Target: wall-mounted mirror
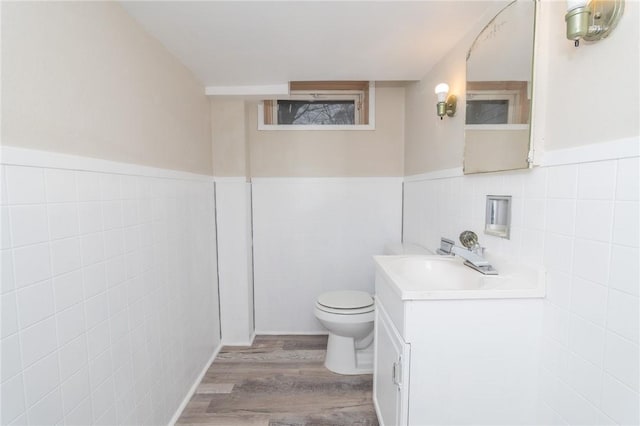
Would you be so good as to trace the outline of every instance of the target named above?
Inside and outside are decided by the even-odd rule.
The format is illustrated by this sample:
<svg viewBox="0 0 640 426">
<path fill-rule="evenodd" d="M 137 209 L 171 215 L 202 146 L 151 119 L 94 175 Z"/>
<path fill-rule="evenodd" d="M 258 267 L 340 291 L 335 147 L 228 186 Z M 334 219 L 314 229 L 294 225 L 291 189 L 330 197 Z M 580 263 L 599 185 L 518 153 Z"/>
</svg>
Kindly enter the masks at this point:
<svg viewBox="0 0 640 426">
<path fill-rule="evenodd" d="M 535 0 L 516 0 L 505 7 L 492 19 L 476 38 L 467 55 L 466 110 L 464 164 L 464 174 L 529 168 L 528 158 L 530 147 L 530 126 L 534 37 Z"/>
</svg>

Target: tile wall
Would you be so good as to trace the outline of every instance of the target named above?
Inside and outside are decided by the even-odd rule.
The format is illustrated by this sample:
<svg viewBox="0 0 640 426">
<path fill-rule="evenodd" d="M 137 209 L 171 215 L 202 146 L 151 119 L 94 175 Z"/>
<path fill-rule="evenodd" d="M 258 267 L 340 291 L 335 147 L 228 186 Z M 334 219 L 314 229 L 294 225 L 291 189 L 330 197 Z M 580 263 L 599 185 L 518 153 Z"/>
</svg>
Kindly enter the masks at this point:
<svg viewBox="0 0 640 426">
<path fill-rule="evenodd" d="M 466 229 L 475 231 L 488 252 L 516 258 L 525 263 L 544 265 L 547 270 L 547 296 L 544 302 L 543 343 L 541 348 L 540 389 L 540 424 L 575 424 L 639 424 L 639 298 L 640 294 L 639 253 L 639 160 L 634 158 L 539 168 L 532 170 L 425 180 L 409 178 L 405 184 L 404 207 L 404 240 L 436 248 L 442 235 L 457 240 L 460 232 Z M 486 194 L 513 196 L 512 238 L 507 240 L 483 235 Z"/>
<path fill-rule="evenodd" d="M 2 424 L 168 424 L 219 343 L 218 306 L 216 284 L 213 179 L 192 180 L 8 165 L 2 165 L 1 241 L 2 367 L 1 376 Z"/>
<path fill-rule="evenodd" d="M 317 296 L 326 291 L 339 290 L 360 290 L 374 293 L 374 270 L 373 255 L 382 254 L 385 244 L 401 241 L 402 178 L 252 178 L 254 282 L 256 333 L 327 333 L 313 313 Z"/>
<path fill-rule="evenodd" d="M 245 178 L 216 178 L 216 215 L 218 250 L 218 274 L 220 298 L 223 302 L 220 307 L 222 336 L 224 345 L 239 346 L 250 346 L 254 336 L 253 264 L 252 254 L 251 213 L 251 184 L 247 182 Z"/>
</svg>

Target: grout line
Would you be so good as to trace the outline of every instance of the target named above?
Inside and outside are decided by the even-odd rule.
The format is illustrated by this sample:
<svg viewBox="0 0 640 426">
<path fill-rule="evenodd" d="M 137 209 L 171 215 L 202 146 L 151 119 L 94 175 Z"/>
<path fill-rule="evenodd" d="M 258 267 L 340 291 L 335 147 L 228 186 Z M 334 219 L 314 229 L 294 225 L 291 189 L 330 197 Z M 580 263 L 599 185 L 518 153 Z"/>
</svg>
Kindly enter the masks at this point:
<svg viewBox="0 0 640 426">
<path fill-rule="evenodd" d="M 88 334 L 85 307 L 86 296 L 85 279 L 85 270 L 84 251 L 82 248 L 82 240 L 85 235 L 80 235 L 80 228 L 79 211 L 78 206 L 81 202 L 80 197 L 80 191 L 78 181 L 79 176 L 77 171 L 72 171 L 75 188 L 76 209 L 75 210 L 76 218 L 78 225 L 78 230 L 80 242 L 80 262 L 81 276 L 80 278 L 81 282 L 82 300 L 78 303 L 82 303 L 82 309 L 84 326 L 83 331 L 77 338 L 82 338 L 84 335 L 84 348 L 86 355 L 85 361 L 87 369 L 87 374 L 89 377 L 89 365 L 88 344 L 89 338 Z M 90 377 L 89 378 L 89 391 L 87 395 L 91 415 L 91 419 L 93 422 L 93 407 Z M 66 416 L 63 417 L 66 421 Z"/>
<path fill-rule="evenodd" d="M 615 227 L 615 216 L 616 204 L 615 200 L 618 184 L 618 161 L 615 160 L 613 174 L 614 178 L 613 191 L 613 195 L 614 201 L 611 202 L 611 222 L 609 225 L 609 235 L 610 241 L 607 246 L 607 270 L 606 287 L 607 289 L 604 304 L 604 340 L 602 350 L 602 362 L 600 367 L 603 373 L 600 381 L 599 396 L 601 403 L 602 401 L 604 393 L 605 379 L 605 374 L 607 374 L 606 363 L 608 343 L 609 340 L 607 335 L 609 319 L 609 298 L 611 290 L 609 286 L 611 274 L 611 269 L 613 238 L 613 234 Z"/>
<path fill-rule="evenodd" d="M 29 419 L 30 415 L 31 408 L 32 408 L 38 404 L 46 398 L 51 395 L 56 391 L 60 391 L 61 400 L 59 401 L 60 403 L 61 411 L 62 415 L 60 419 L 57 420 L 64 420 L 64 409 L 62 401 L 62 398 L 61 383 L 58 383 L 52 390 L 48 392 L 33 403 L 29 408 L 25 410 L 27 414 L 28 423 L 26 424 L 31 424 L 30 417 Z M 25 402 L 25 407 L 26 405 L 26 400 Z"/>
<path fill-rule="evenodd" d="M 548 368 L 541 365 L 541 369 L 546 370 L 548 374 L 555 380 L 561 383 L 572 391 L 581 399 L 589 405 L 598 411 L 599 413 L 604 414 L 604 412 L 599 406 L 595 404 L 580 392 L 575 389 L 570 383 L 562 377 L 556 374 Z M 562 415 L 558 415 L 568 424 L 570 424 Z M 546 404 L 544 400 L 542 401 Z M 554 410 L 554 412 L 558 412 Z"/>
<path fill-rule="evenodd" d="M 90 396 L 88 395 L 83 398 L 72 408 L 71 408 L 67 414 L 64 414 L 64 403 L 63 406 L 63 421 L 66 421 L 68 416 L 69 415 L 75 412 L 85 401 L 89 404 L 89 408 L 91 409 L 91 405 Z"/>
<path fill-rule="evenodd" d="M 24 355 L 22 340 L 22 331 L 20 321 L 20 310 L 18 302 L 18 284 L 16 278 L 15 256 L 13 228 L 8 200 L 8 192 L 7 195 L 7 206 L 6 211 L 9 228 L 9 232 L 11 243 L 10 251 L 11 251 L 14 284 L 14 290 L 13 294 L 15 310 L 17 331 L 20 356 L 20 364 L 21 368 L 19 373 L 21 376 L 22 390 L 22 394 L 24 405 L 24 411 L 16 416 L 13 420 L 17 419 L 23 414 L 24 414 L 28 424 L 29 422 L 29 410 L 26 389 Z M 8 190 L 8 184 L 5 178 L 5 185 Z M 44 172 L 43 174 L 43 186 L 44 184 Z M 57 336 L 56 338 L 56 345 L 57 343 Z"/>
<path fill-rule="evenodd" d="M 558 418 L 562 419 L 562 420 L 566 426 L 570 425 L 569 424 L 559 412 L 549 405 L 546 401 L 542 400 L 541 403 L 554 413 L 555 413 Z"/>
</svg>

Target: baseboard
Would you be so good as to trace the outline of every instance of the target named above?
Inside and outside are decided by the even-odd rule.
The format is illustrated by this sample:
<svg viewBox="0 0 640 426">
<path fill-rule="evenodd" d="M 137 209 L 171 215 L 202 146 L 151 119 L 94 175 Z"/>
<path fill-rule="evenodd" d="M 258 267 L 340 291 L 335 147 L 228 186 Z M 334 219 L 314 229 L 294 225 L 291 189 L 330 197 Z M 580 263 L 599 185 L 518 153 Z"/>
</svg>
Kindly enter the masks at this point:
<svg viewBox="0 0 640 426">
<path fill-rule="evenodd" d="M 250 337 L 248 341 L 228 342 L 224 341 L 224 338 L 222 344 L 224 346 L 251 346 L 253 343 L 255 339 L 256 335 L 255 331 Z"/>
<path fill-rule="evenodd" d="M 175 425 L 183 411 L 186 407 L 205 375 L 207 371 L 217 356 L 223 346 L 220 344 L 213 352 L 210 358 L 207 362 L 203 369 L 194 382 L 192 386 L 189 390 L 182 402 L 172 417 L 168 425 L 171 426 Z"/>
<path fill-rule="evenodd" d="M 380 426 L 385 426 L 383 422 L 383 418 L 382 418 L 379 406 L 375 396 L 373 398 L 373 403 L 378 422 Z"/>
<path fill-rule="evenodd" d="M 256 334 L 259 335 L 328 335 L 328 331 L 310 331 L 312 332 L 304 331 L 257 331 Z"/>
</svg>

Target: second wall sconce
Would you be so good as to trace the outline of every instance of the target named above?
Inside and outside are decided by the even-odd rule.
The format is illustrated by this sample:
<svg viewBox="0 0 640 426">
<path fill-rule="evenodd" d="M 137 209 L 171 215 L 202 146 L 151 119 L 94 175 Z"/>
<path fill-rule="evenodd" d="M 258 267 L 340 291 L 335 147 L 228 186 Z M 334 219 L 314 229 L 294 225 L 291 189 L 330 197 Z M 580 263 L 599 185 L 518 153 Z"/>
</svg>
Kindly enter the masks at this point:
<svg viewBox="0 0 640 426">
<path fill-rule="evenodd" d="M 568 40 L 573 40 L 576 47 L 578 47 L 580 39 L 587 41 L 597 41 L 608 36 L 611 31 L 615 28 L 623 13 L 624 7 L 624 0 L 567 0 L 567 12 L 565 16 L 567 36 Z"/>
<path fill-rule="evenodd" d="M 448 95 L 449 90 L 449 86 L 445 83 L 439 83 L 435 88 L 435 93 L 437 96 L 437 115 L 442 119 L 446 115 L 449 117 L 454 117 L 456 110 L 457 99 L 455 95 Z"/>
</svg>

